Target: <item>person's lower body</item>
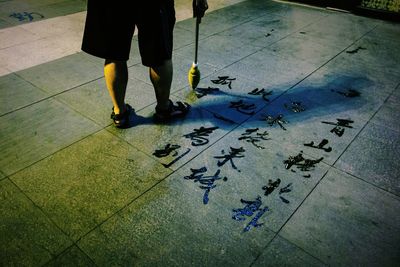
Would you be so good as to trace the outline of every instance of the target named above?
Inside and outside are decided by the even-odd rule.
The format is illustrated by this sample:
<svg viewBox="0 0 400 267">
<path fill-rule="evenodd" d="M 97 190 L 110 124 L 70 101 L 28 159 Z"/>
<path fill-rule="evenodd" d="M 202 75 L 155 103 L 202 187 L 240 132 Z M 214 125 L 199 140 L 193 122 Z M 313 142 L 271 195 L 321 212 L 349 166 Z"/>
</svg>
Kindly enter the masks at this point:
<svg viewBox="0 0 400 267">
<path fill-rule="evenodd" d="M 95 0 L 88 0 L 88 10 L 83 41 L 82 50 L 88 53 L 105 59 L 104 72 L 106 83 L 113 105 L 112 119 L 117 127 L 125 128 L 129 122 L 129 114 L 131 107 L 125 103 L 125 97 L 128 79 L 127 61 L 129 57 L 131 42 L 135 27 L 139 29 L 139 48 L 143 65 L 149 67 L 150 80 L 153 84 L 157 101 L 156 114 L 167 114 L 166 116 L 156 116 L 161 120 L 172 117 L 166 113 L 177 114 L 188 112 L 179 105 L 174 107 L 169 99 L 173 72 L 172 61 L 172 37 L 175 18 L 174 4 L 173 0 L 161 1 L 158 8 L 138 6 L 130 11 L 131 5 L 126 3 L 122 6 L 111 7 Z"/>
</svg>

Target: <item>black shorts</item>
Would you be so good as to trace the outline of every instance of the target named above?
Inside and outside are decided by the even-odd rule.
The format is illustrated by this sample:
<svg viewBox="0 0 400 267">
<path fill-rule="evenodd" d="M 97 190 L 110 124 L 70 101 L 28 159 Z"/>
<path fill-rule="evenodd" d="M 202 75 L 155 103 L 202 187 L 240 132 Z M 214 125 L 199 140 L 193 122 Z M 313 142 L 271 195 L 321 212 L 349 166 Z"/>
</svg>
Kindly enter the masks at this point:
<svg viewBox="0 0 400 267">
<path fill-rule="evenodd" d="M 82 46 L 82 50 L 95 56 L 106 59 L 125 61 L 129 59 L 132 38 L 136 26 L 138 30 L 139 47 L 143 65 L 148 66 L 156 66 L 161 65 L 164 61 L 172 58 L 173 38 L 173 31 L 175 20 L 174 0 L 158 0 L 146 1 L 114 0 L 110 3 L 109 1 L 88 0 L 87 14 Z M 132 4 L 132 2 L 139 2 L 138 4 Z M 145 4 L 140 2 L 150 2 Z"/>
</svg>

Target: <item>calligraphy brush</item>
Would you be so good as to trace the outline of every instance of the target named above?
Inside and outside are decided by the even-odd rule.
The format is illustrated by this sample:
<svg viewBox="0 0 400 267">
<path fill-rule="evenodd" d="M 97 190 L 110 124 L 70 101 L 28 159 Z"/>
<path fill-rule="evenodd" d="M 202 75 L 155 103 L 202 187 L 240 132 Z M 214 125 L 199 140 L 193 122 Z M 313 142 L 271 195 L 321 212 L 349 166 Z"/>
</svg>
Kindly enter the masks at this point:
<svg viewBox="0 0 400 267">
<path fill-rule="evenodd" d="M 200 81 L 200 71 L 198 67 L 198 51 L 199 31 L 199 25 L 201 22 L 201 17 L 197 16 L 196 19 L 196 23 L 195 42 L 195 56 L 194 61 L 189 71 L 188 76 L 189 85 L 190 85 L 192 89 L 195 89 L 199 83 Z"/>
</svg>

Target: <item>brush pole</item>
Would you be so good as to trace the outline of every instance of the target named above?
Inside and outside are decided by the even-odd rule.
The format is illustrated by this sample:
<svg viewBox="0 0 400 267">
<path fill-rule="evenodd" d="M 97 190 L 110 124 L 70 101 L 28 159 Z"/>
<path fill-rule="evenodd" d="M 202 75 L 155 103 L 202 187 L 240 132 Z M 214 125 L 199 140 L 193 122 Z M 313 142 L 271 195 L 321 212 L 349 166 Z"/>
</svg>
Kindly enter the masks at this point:
<svg viewBox="0 0 400 267">
<path fill-rule="evenodd" d="M 195 32 L 196 30 L 195 35 L 195 58 L 194 63 L 197 64 L 198 58 L 198 49 L 199 33 L 199 25 L 201 21 L 201 18 L 200 17 L 196 17 L 196 27 Z"/>
</svg>

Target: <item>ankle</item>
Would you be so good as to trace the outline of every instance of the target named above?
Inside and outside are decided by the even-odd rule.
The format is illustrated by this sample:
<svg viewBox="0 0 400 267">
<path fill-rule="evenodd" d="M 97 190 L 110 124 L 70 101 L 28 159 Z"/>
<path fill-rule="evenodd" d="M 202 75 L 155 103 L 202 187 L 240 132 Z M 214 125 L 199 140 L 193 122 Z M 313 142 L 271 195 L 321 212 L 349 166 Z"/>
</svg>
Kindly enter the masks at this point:
<svg viewBox="0 0 400 267">
<path fill-rule="evenodd" d="M 171 103 L 170 100 L 168 100 L 164 103 L 158 103 L 156 107 L 156 111 L 161 112 L 168 111 L 170 108 Z"/>
<path fill-rule="evenodd" d="M 124 105 L 121 107 L 115 106 L 113 107 L 113 111 L 115 115 L 123 114 L 126 110 L 127 108 L 126 109 L 126 104 L 122 104 Z"/>
</svg>

